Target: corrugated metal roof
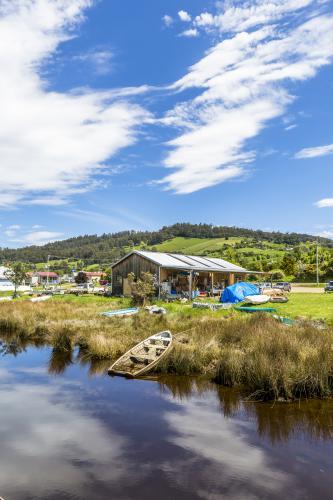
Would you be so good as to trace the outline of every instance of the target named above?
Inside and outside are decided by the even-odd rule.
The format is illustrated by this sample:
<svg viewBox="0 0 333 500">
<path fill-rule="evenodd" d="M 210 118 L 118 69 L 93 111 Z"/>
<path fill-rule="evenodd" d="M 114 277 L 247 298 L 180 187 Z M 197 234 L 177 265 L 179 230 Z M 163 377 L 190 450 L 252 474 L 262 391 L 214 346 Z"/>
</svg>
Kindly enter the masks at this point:
<svg viewBox="0 0 333 500">
<path fill-rule="evenodd" d="M 140 255 L 148 259 L 162 267 L 189 270 L 222 272 L 226 271 L 233 272 L 247 272 L 247 270 L 241 267 L 228 262 L 222 259 L 209 257 L 193 256 L 177 254 L 135 250 L 133 253 Z"/>
</svg>

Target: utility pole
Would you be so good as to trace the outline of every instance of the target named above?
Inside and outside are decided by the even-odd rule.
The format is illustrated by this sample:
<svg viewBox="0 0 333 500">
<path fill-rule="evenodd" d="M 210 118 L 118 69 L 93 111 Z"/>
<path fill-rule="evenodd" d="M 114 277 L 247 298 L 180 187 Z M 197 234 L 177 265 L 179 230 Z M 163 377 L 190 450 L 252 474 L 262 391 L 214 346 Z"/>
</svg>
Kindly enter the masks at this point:
<svg viewBox="0 0 333 500">
<path fill-rule="evenodd" d="M 316 274 L 317 286 L 319 286 L 319 251 L 318 240 L 316 240 Z"/>
<path fill-rule="evenodd" d="M 51 255 L 48 255 L 47 258 L 47 282 L 46 286 L 48 289 L 49 283 L 49 262 Z"/>
</svg>

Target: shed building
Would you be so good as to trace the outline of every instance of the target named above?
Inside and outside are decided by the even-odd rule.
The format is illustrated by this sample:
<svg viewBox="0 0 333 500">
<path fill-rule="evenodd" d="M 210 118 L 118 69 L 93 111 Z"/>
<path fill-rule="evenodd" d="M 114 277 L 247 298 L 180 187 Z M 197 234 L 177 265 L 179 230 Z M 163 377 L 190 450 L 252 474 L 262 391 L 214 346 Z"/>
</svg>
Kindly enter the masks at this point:
<svg viewBox="0 0 333 500">
<path fill-rule="evenodd" d="M 186 294 L 191 297 L 194 292 L 204 294 L 220 294 L 223 289 L 239 280 L 245 280 L 250 271 L 219 258 L 183 255 L 171 253 L 165 253 L 146 251 L 133 251 L 121 259 L 112 266 L 112 294 L 117 295 L 130 295 L 130 289 L 127 278 L 129 273 L 133 273 L 137 279 L 144 272 L 150 272 L 156 277 L 156 294 L 160 296 L 180 296 Z"/>
</svg>

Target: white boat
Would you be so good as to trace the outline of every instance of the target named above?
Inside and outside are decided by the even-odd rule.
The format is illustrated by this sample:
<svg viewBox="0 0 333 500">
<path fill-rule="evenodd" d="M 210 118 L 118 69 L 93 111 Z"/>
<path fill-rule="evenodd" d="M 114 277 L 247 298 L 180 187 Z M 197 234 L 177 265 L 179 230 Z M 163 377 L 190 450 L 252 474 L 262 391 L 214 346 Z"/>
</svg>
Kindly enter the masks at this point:
<svg viewBox="0 0 333 500">
<path fill-rule="evenodd" d="M 31 298 L 30 301 L 33 302 L 42 302 L 48 300 L 52 298 L 52 295 L 41 295 L 43 296 L 35 297 Z"/>
<path fill-rule="evenodd" d="M 112 375 L 119 375 L 131 378 L 141 376 L 151 371 L 172 348 L 172 335 L 170 331 L 163 331 L 147 338 L 132 348 L 123 355 L 109 368 L 108 373 Z"/>
<path fill-rule="evenodd" d="M 262 294 L 263 295 L 253 295 L 245 297 L 244 301 L 249 304 L 257 305 L 262 304 L 269 302 L 270 298 L 270 296 Z"/>
<path fill-rule="evenodd" d="M 112 310 L 101 313 L 102 316 L 105 316 L 110 318 L 115 317 L 122 317 L 131 316 L 139 313 L 139 308 L 133 307 L 135 308 L 129 308 L 116 310 Z"/>
</svg>

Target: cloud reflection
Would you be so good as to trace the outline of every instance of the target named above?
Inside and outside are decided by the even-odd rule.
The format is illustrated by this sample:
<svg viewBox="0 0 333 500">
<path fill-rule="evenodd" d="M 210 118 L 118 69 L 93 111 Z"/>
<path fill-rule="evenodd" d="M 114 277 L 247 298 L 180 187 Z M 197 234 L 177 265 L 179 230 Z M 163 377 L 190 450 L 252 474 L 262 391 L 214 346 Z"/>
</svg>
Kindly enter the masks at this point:
<svg viewBox="0 0 333 500">
<path fill-rule="evenodd" d="M 215 394 L 206 392 L 204 400 L 194 393 L 189 400 L 180 402 L 176 411 L 167 412 L 165 418 L 173 431 L 169 440 L 174 444 L 194 454 L 195 458 L 191 459 L 192 463 L 180 461 L 178 463 L 164 464 L 168 469 L 172 469 L 180 484 L 190 483 L 200 497 L 211 500 L 220 498 L 223 491 L 223 498 L 257 498 L 258 493 L 262 496 L 273 495 L 284 490 L 289 481 L 288 475 L 274 467 L 269 461 L 264 450 L 251 443 L 251 424 L 246 421 L 236 417 L 231 420 L 222 417 L 217 410 L 217 400 Z M 193 481 L 197 483 L 195 488 Z"/>
<path fill-rule="evenodd" d="M 125 474 L 126 462 L 121 459 L 123 449 L 127 444 L 124 438 L 114 433 L 96 418 L 73 403 L 71 396 L 60 384 L 45 385 L 31 384 L 4 384 L 0 386 L 0 440 L 1 444 L 0 465 L 0 494 L 6 498 L 45 498 L 53 491 L 64 491 L 69 494 L 85 498 L 87 493 L 86 488 L 91 481 L 116 482 Z M 1 369 L 0 376 L 5 372 Z"/>
</svg>

